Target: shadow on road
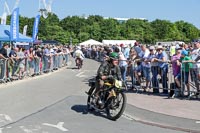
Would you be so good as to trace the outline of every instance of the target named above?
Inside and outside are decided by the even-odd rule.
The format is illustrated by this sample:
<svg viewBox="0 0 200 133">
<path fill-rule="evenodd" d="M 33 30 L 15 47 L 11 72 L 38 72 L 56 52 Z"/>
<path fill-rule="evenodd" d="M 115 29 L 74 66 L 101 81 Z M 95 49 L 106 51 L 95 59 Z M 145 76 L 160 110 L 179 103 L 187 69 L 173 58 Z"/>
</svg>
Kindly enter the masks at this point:
<svg viewBox="0 0 200 133">
<path fill-rule="evenodd" d="M 75 69 L 79 69 L 76 67 L 68 67 L 65 69 L 70 69 L 74 70 Z"/>
<path fill-rule="evenodd" d="M 78 113 L 81 113 L 85 115 L 89 113 L 94 115 L 100 117 L 108 119 L 105 114 L 106 113 L 94 111 L 88 111 L 87 106 L 88 105 L 75 105 L 70 108 Z"/>
<path fill-rule="evenodd" d="M 93 77 L 86 78 L 83 80 L 81 81 L 84 82 L 85 84 L 89 84 L 89 82 L 96 79 L 96 76 L 91 76 Z"/>
<path fill-rule="evenodd" d="M 85 105 L 75 105 L 70 108 L 78 113 L 87 114 L 88 113 L 87 108 L 87 106 Z"/>
</svg>

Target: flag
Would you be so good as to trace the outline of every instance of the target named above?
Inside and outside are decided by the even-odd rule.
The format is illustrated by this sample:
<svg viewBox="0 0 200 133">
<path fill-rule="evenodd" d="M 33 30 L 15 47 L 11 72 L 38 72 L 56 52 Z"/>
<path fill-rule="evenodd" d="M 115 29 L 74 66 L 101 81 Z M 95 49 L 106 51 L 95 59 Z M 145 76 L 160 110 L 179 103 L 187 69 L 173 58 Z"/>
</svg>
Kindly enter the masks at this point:
<svg viewBox="0 0 200 133">
<path fill-rule="evenodd" d="M 40 15 L 37 15 L 34 22 L 33 33 L 33 38 L 32 36 L 33 40 L 34 41 L 35 41 L 37 36 L 38 31 L 38 27 L 40 19 Z"/>
<path fill-rule="evenodd" d="M 23 29 L 23 35 L 25 35 L 26 37 L 28 25 L 25 25 Z"/>
<path fill-rule="evenodd" d="M 11 18 L 10 33 L 10 40 L 13 41 L 17 41 L 19 37 L 19 8 L 16 8 L 13 12 Z"/>
</svg>

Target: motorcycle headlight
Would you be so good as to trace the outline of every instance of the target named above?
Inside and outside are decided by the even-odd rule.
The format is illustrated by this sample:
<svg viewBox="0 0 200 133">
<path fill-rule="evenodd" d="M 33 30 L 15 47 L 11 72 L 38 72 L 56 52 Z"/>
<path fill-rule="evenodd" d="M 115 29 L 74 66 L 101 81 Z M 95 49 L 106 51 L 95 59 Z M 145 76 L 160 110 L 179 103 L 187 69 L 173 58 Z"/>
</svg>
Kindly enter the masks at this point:
<svg viewBox="0 0 200 133">
<path fill-rule="evenodd" d="M 121 88 L 122 86 L 122 81 L 116 80 L 115 81 L 115 87 L 117 88 Z"/>
</svg>

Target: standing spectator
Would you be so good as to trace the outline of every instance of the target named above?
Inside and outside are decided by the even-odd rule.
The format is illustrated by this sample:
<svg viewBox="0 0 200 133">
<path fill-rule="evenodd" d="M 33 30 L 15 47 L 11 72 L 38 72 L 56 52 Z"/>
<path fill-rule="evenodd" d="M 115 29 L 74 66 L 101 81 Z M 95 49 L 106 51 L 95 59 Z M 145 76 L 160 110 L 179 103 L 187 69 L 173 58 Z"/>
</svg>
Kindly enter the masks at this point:
<svg viewBox="0 0 200 133">
<path fill-rule="evenodd" d="M 176 49 L 176 54 L 172 56 L 171 60 L 172 64 L 173 74 L 175 81 L 177 89 L 179 89 L 177 92 L 175 89 L 175 96 L 179 96 L 180 95 L 179 92 L 181 92 L 180 87 L 181 89 L 180 81 L 179 83 L 179 78 L 177 78 L 179 74 L 180 76 L 181 70 L 181 69 L 179 61 L 181 57 L 181 50 L 180 49 Z"/>
<path fill-rule="evenodd" d="M 44 71 L 43 69 L 44 73 L 50 72 L 49 71 L 50 57 L 50 47 L 47 45 L 45 45 L 44 52 L 43 56 L 44 54 Z"/>
<path fill-rule="evenodd" d="M 41 67 L 40 69 L 41 65 L 42 53 L 41 48 L 37 47 L 35 53 L 35 74 L 37 75 L 41 74 L 40 73 Z"/>
<path fill-rule="evenodd" d="M 52 49 L 54 50 L 54 54 L 53 58 L 54 66 L 53 65 L 54 70 L 58 70 L 58 66 L 59 64 L 58 59 L 59 61 L 59 56 L 57 52 L 58 52 L 58 48 L 56 46 Z"/>
<path fill-rule="evenodd" d="M 139 42 L 135 42 L 134 47 L 135 51 L 138 53 L 140 53 L 142 51 L 139 45 Z"/>
<path fill-rule="evenodd" d="M 168 64 L 166 62 L 167 60 L 163 51 L 163 48 L 160 44 L 157 48 L 157 50 L 158 54 L 157 54 L 156 58 L 153 59 L 153 60 L 158 62 L 158 64 L 160 71 L 162 79 L 163 94 L 166 95 L 168 95 L 168 87 L 167 78 L 168 68 Z"/>
<path fill-rule="evenodd" d="M 70 54 L 68 47 L 65 47 L 63 50 L 65 58 L 65 64 L 68 65 L 68 62 Z M 87 55 L 87 54 L 86 53 L 86 55 Z"/>
<path fill-rule="evenodd" d="M 126 83 L 126 78 L 127 68 L 128 64 L 127 66 L 127 61 L 122 52 L 119 52 L 119 51 L 118 47 L 115 47 L 115 51 L 113 51 L 119 54 L 119 66 L 120 68 L 123 81 Z"/>
<path fill-rule="evenodd" d="M 2 64 L 0 73 L 1 74 L 0 76 L 1 80 L 5 75 L 4 74 L 5 69 L 6 69 L 4 64 L 7 62 L 5 61 L 8 57 L 7 51 L 8 47 L 8 44 L 6 43 L 4 43 L 2 48 L 0 50 L 0 59 L 4 59 L 5 60 L 0 60 L 0 65 L 2 62 L 3 66 Z"/>
<path fill-rule="evenodd" d="M 148 57 L 149 58 L 147 58 L 150 63 L 151 67 L 152 77 L 152 81 L 153 93 L 157 94 L 158 92 L 159 94 L 159 83 L 157 78 L 158 74 L 158 63 L 152 60 L 155 58 L 156 58 L 156 54 L 155 47 L 154 46 L 150 46 L 149 51 L 150 49 L 150 53 Z"/>
<path fill-rule="evenodd" d="M 10 53 L 7 53 L 8 45 L 7 43 L 4 43 L 2 48 L 0 50 L 0 58 L 6 59 L 7 57 L 8 59 L 8 54 Z"/>
<path fill-rule="evenodd" d="M 62 66 L 62 64 L 61 64 L 63 56 L 62 55 L 62 51 L 60 47 L 59 46 L 57 51 L 58 57 L 58 67 L 61 68 Z"/>
<path fill-rule="evenodd" d="M 181 74 L 177 76 L 179 77 L 176 78 L 182 79 L 184 83 L 185 85 L 186 84 L 187 88 L 187 92 L 188 92 L 187 96 L 191 95 L 190 94 L 189 78 L 189 71 L 191 67 L 192 69 L 192 63 L 189 63 L 192 61 L 190 57 L 188 55 L 188 51 L 184 50 L 182 50 L 181 55 L 181 57 L 180 62 L 182 63 Z M 184 95 L 184 90 L 185 86 L 184 84 L 183 88 L 182 95 Z"/>
<path fill-rule="evenodd" d="M 12 69 L 12 76 L 17 76 L 19 63 L 19 58 L 17 54 L 19 49 L 16 47 L 12 49 L 9 55 L 10 59 L 11 59 Z"/>
<path fill-rule="evenodd" d="M 25 52 L 24 54 L 25 50 L 26 49 L 21 48 L 20 48 L 18 53 L 17 51 L 17 55 L 19 59 L 19 79 L 22 79 L 24 77 L 25 65 Z"/>
<path fill-rule="evenodd" d="M 30 47 L 29 51 L 28 52 L 28 57 L 29 71 L 31 73 L 28 73 L 32 76 L 35 76 L 34 70 L 35 68 L 35 49 L 34 51 L 33 47 Z"/>
<path fill-rule="evenodd" d="M 194 46 L 194 48 L 191 52 L 191 56 L 192 60 L 196 63 L 193 65 L 193 67 L 190 72 L 191 72 L 192 81 L 196 82 L 195 83 L 196 89 L 197 87 L 197 93 L 195 94 L 199 95 L 200 89 L 199 85 L 200 85 L 199 83 L 200 79 L 200 43 L 198 42 L 196 42 Z"/>
<path fill-rule="evenodd" d="M 146 92 L 146 88 L 148 90 L 149 89 L 150 75 L 150 63 L 147 58 L 148 58 L 148 57 L 150 53 L 148 49 L 147 49 L 145 45 L 142 45 L 141 50 L 142 48 L 142 56 L 141 54 L 143 62 L 142 63 L 142 68 L 144 76 L 146 80 L 146 87 L 144 88 L 144 92 Z"/>
<path fill-rule="evenodd" d="M 125 58 L 128 59 L 129 58 L 129 54 L 130 50 L 127 44 L 124 44 L 123 47 L 123 51 L 122 51 Z"/>
<path fill-rule="evenodd" d="M 131 68 L 130 73 L 132 84 L 132 89 L 135 89 L 133 88 L 134 86 L 135 85 L 140 85 L 141 81 L 140 82 L 139 74 L 141 71 L 141 62 L 139 61 L 140 59 L 140 57 L 139 57 L 137 52 L 133 49 L 131 49 L 130 54 L 129 62 L 130 68 L 130 70 Z"/>
<path fill-rule="evenodd" d="M 172 57 L 176 52 L 176 48 L 175 44 L 172 44 L 170 48 L 170 57 Z"/>
<path fill-rule="evenodd" d="M 38 47 L 36 51 L 35 52 L 37 62 L 36 63 L 35 71 L 37 75 L 41 74 L 42 70 L 42 58 L 43 54 L 42 49 Z"/>
</svg>

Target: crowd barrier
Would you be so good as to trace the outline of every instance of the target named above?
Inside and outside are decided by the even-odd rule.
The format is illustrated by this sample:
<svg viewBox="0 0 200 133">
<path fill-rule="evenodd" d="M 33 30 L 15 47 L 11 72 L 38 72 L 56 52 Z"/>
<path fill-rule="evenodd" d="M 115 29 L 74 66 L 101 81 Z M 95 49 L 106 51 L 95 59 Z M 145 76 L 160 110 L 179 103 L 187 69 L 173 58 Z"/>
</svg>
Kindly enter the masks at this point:
<svg viewBox="0 0 200 133">
<path fill-rule="evenodd" d="M 67 54 L 51 54 L 53 55 L 39 57 L 29 58 L 30 57 L 25 57 L 22 59 L 15 59 L 9 58 L 5 60 L 4 59 L 0 59 L 0 81 L 1 83 L 5 83 L 13 80 L 22 79 L 25 77 L 29 77 L 42 74 L 45 73 L 51 72 L 67 65 L 69 57 L 69 55 Z"/>
<path fill-rule="evenodd" d="M 188 62 L 182 62 L 182 64 L 180 67 L 180 71 L 179 75 L 178 80 L 175 79 L 177 75 L 174 75 L 173 70 L 172 63 L 171 61 L 163 62 L 167 64 L 162 68 L 158 66 L 152 66 L 149 68 L 141 68 L 140 67 L 141 71 L 136 70 L 138 66 L 136 62 L 133 62 L 132 66 L 128 68 L 127 75 L 131 77 L 131 87 L 135 88 L 137 93 L 141 90 L 145 90 L 147 88 L 152 89 L 152 92 L 158 94 L 156 93 L 161 93 L 165 95 L 169 95 L 171 97 L 179 97 L 188 96 L 188 98 L 195 96 L 200 93 L 199 91 L 199 87 L 200 81 L 199 82 L 200 77 L 198 78 L 197 74 L 197 70 L 194 70 L 194 68 L 189 68 L 189 74 L 184 70 L 182 70 L 183 68 L 183 64 L 186 63 L 190 63 Z M 97 51 L 87 51 L 84 53 L 87 58 L 94 59 L 97 61 L 102 62 L 104 61 L 104 53 L 101 51 L 95 52 Z M 184 80 L 184 75 L 188 75 L 188 80 L 189 90 L 186 90 L 187 86 Z M 195 65 L 199 64 L 199 68 L 200 67 L 200 63 L 196 62 L 190 62 L 194 65 Z M 145 75 L 147 75 L 151 78 L 147 79 L 145 78 Z M 145 85 L 147 80 L 149 80 L 149 85 Z M 177 81 L 180 81 L 180 86 L 177 85 Z M 169 55 L 169 51 L 167 51 L 166 54 Z M 170 59 L 170 56 L 168 56 L 168 59 Z M 146 73 L 144 73 L 144 70 L 146 70 Z M 128 62 L 130 61 L 125 60 Z"/>
<path fill-rule="evenodd" d="M 129 74 L 131 78 L 131 82 L 132 86 L 136 91 L 137 94 L 140 90 L 143 90 L 152 89 L 152 92 L 156 94 L 162 93 L 167 95 L 171 97 L 181 97 L 186 96 L 190 98 L 194 96 L 199 97 L 197 96 L 200 92 L 199 87 L 200 84 L 198 74 L 199 70 L 198 69 L 200 68 L 196 68 L 190 67 L 188 72 L 185 70 L 184 63 L 188 64 L 189 62 L 185 62 L 184 61 L 180 67 L 180 71 L 176 76 L 173 72 L 174 67 L 173 69 L 171 62 L 166 62 L 165 66 L 161 68 L 158 66 L 151 66 L 150 68 L 146 68 L 141 66 L 138 66 L 136 62 L 133 62 L 133 63 L 130 69 L 131 69 Z M 194 65 L 200 64 L 194 62 L 190 62 Z M 186 78 L 188 78 L 188 81 L 186 81 Z M 180 83 L 179 87 L 178 83 Z"/>
</svg>

